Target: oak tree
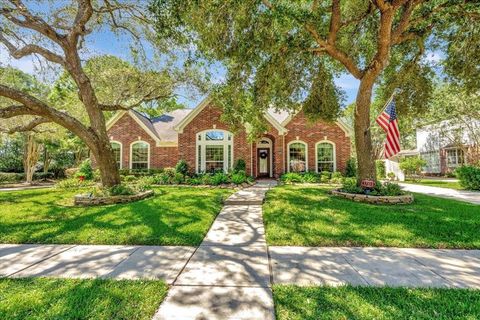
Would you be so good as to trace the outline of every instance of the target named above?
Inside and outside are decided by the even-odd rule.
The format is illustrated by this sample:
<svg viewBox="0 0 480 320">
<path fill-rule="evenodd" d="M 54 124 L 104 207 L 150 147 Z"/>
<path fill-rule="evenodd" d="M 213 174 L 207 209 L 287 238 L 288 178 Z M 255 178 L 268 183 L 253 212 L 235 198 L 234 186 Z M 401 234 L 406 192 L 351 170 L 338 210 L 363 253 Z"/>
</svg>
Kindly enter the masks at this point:
<svg viewBox="0 0 480 320">
<path fill-rule="evenodd" d="M 407 103 L 426 87 L 421 84 L 432 75 L 432 66 L 425 58 L 427 48 L 443 51 L 449 75 L 478 90 L 479 61 L 478 56 L 480 18 L 478 2 L 458 0 L 255 0 L 155 0 L 150 7 L 157 19 L 157 31 L 160 36 L 169 38 L 191 50 L 193 58 L 221 61 L 226 71 L 226 79 L 218 91 L 219 100 L 233 121 L 246 121 L 253 125 L 262 122 L 255 119 L 272 106 L 278 109 L 297 110 L 303 105 L 304 111 L 313 118 L 332 120 L 337 116 L 342 96 L 333 80 L 338 74 L 347 73 L 359 80 L 359 87 L 356 95 L 354 128 L 359 178 L 376 178 L 372 145 L 370 107 L 375 86 L 384 82 L 389 95 L 397 88 L 404 88 L 402 99 Z M 429 93 L 425 92 L 421 99 L 429 99 Z"/>
</svg>

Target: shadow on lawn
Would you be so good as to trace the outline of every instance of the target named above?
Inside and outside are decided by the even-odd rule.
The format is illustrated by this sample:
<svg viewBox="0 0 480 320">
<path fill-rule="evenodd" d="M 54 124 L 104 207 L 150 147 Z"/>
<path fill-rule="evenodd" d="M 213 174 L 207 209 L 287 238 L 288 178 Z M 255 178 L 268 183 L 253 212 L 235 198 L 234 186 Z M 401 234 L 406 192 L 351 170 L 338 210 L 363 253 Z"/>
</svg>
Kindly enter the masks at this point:
<svg viewBox="0 0 480 320">
<path fill-rule="evenodd" d="M 160 195 L 140 201 L 126 204 L 85 208 L 79 207 L 69 207 L 58 205 L 59 200 L 64 197 L 62 192 L 49 193 L 44 191 L 28 195 L 14 193 L 15 203 L 9 208 L 13 211 L 0 222 L 0 242 L 7 243 L 52 243 L 103 244 L 196 245 L 200 243 L 215 217 L 222 208 L 218 198 L 223 192 L 213 190 L 206 193 L 199 189 L 194 190 L 166 188 Z M 66 196 L 73 196 L 73 192 Z M 37 208 L 37 212 L 31 212 Z"/>
<path fill-rule="evenodd" d="M 352 202 L 348 200 L 334 197 L 328 194 L 328 189 L 319 187 L 304 187 L 288 186 L 273 190 L 268 194 L 264 212 L 267 234 L 270 243 L 277 245 L 336 246 L 340 245 L 355 246 L 386 246 L 444 248 L 480 248 L 480 206 L 462 202 L 416 194 L 414 205 L 376 205 Z"/>
<path fill-rule="evenodd" d="M 40 278 L 29 278 L 25 279 L 6 279 L 0 280 L 0 288 L 5 289 L 3 297 L 9 308 L 0 308 L 0 316 L 4 319 L 48 318 L 53 319 L 88 319 L 92 318 L 101 319 L 150 319 L 165 295 L 167 289 L 161 282 L 137 283 L 130 281 L 86 280 L 67 280 Z"/>
<path fill-rule="evenodd" d="M 418 290 L 403 288 L 373 288 L 343 287 L 339 288 L 323 287 L 300 288 L 292 287 L 274 287 L 274 297 L 278 314 L 289 314 L 292 318 L 311 319 L 329 319 L 333 318 L 358 319 L 370 319 L 374 318 L 389 319 L 427 319 L 440 318 L 444 319 L 453 317 L 460 318 L 476 318 L 480 316 L 480 308 L 472 306 L 478 305 L 480 298 L 480 292 L 461 290 L 422 289 Z M 279 316 L 280 320 L 285 318 Z M 463 301 L 459 305 L 458 301 Z"/>
</svg>

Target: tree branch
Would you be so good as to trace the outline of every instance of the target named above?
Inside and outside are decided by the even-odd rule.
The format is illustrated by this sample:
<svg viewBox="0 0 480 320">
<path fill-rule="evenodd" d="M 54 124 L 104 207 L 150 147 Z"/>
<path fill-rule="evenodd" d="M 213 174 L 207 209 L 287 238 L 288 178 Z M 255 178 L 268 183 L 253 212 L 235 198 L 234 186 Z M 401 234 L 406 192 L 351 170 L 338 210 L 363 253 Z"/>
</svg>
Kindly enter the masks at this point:
<svg viewBox="0 0 480 320">
<path fill-rule="evenodd" d="M 77 12 L 69 37 L 75 38 L 75 43 L 78 36 L 86 34 L 90 32 L 86 29 L 86 25 L 92 16 L 93 12 L 93 8 L 90 0 L 77 0 L 78 7 Z"/>
<path fill-rule="evenodd" d="M 47 37 L 59 45 L 63 44 L 64 35 L 58 33 L 40 17 L 32 15 L 27 9 L 26 5 L 23 4 L 21 0 L 9 0 L 14 5 L 15 9 L 3 7 L 0 7 L 0 14 L 6 17 L 10 21 L 15 24 L 21 27 L 27 28 L 38 32 L 43 35 Z M 14 16 L 13 13 L 18 13 L 25 19 L 20 19 Z"/>
<path fill-rule="evenodd" d="M 52 121 L 51 120 L 41 117 L 37 117 L 27 124 L 14 127 L 8 130 L 7 133 L 12 134 L 18 132 L 23 132 L 36 131 L 35 128 L 40 125 L 45 123 L 49 123 Z"/>
<path fill-rule="evenodd" d="M 328 44 L 335 45 L 336 40 L 337 36 L 337 33 L 340 27 L 341 19 L 340 4 L 340 0 L 332 0 L 332 10 L 330 22 L 329 32 L 327 40 Z"/>
<path fill-rule="evenodd" d="M 44 48 L 37 45 L 31 44 L 26 45 L 22 48 L 18 48 L 5 37 L 2 29 L 0 27 L 0 43 L 4 44 L 13 58 L 18 59 L 29 55 L 36 54 L 40 55 L 49 61 L 65 66 L 65 62 L 64 58 Z"/>
<path fill-rule="evenodd" d="M 16 116 L 27 115 L 32 114 L 32 110 L 27 107 L 23 105 L 12 105 L 4 108 L 0 108 L 0 119 L 6 119 L 11 118 Z"/>
<path fill-rule="evenodd" d="M 356 78 L 359 79 L 363 77 L 364 72 L 358 68 L 354 61 L 343 52 L 334 46 L 330 44 L 326 41 L 322 39 L 314 27 L 309 24 L 305 25 L 306 30 L 310 33 L 319 46 L 318 48 L 313 48 L 308 50 L 315 52 L 315 53 L 320 55 L 326 53 L 344 65 L 347 70 Z"/>
<path fill-rule="evenodd" d="M 49 119 L 49 120 L 58 124 L 69 130 L 88 143 L 95 140 L 95 135 L 78 120 L 64 112 L 60 111 L 49 106 L 45 103 L 38 99 L 21 91 L 0 84 L 0 96 L 13 100 L 23 105 L 20 106 L 12 106 L 5 108 L 0 108 L 0 118 L 9 118 L 20 115 L 34 115 Z"/>
</svg>

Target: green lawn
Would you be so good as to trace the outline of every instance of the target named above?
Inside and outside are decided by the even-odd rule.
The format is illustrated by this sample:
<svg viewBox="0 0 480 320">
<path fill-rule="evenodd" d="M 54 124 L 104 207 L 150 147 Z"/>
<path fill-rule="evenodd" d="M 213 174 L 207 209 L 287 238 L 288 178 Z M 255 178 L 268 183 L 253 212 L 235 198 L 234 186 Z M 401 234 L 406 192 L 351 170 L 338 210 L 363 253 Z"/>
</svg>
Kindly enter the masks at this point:
<svg viewBox="0 0 480 320">
<path fill-rule="evenodd" d="M 167 292 L 167 286 L 163 281 L 99 280 L 86 280 L 31 278 L 25 279 L 0 279 L 0 319 L 27 319 L 31 320 L 56 319 L 73 319 L 77 320 L 84 319 L 151 319 Z"/>
<path fill-rule="evenodd" d="M 93 207 L 74 207 L 70 204 L 74 194 L 79 192 L 50 189 L 44 189 L 7 192 L 0 192 L 0 243 L 53 243 L 76 244 L 121 244 L 166 245 L 199 245 L 222 206 L 222 200 L 234 191 L 227 189 L 180 187 L 161 187 L 155 189 L 155 197 L 127 204 Z"/>
<path fill-rule="evenodd" d="M 435 319 L 480 319 L 480 290 L 442 289 L 375 288 L 371 287 L 307 287 L 281 286 L 275 285 L 273 291 L 277 320 L 317 320 L 336 319 L 367 320 L 374 319 L 379 320 L 422 319 L 426 320 Z"/>
<path fill-rule="evenodd" d="M 439 248 L 480 248 L 480 206 L 458 201 L 416 194 L 414 205 L 374 205 L 355 202 L 332 196 L 328 193 L 329 188 L 322 186 L 302 186 L 283 185 L 269 191 L 264 206 L 264 219 L 268 245 L 331 246 L 383 246 Z"/>
<path fill-rule="evenodd" d="M 422 179 L 418 181 L 408 181 L 410 180 L 405 181 L 405 183 L 422 185 L 429 186 L 447 188 L 458 190 L 464 190 L 464 189 L 460 184 L 458 181 L 445 181 L 430 179 Z"/>
</svg>

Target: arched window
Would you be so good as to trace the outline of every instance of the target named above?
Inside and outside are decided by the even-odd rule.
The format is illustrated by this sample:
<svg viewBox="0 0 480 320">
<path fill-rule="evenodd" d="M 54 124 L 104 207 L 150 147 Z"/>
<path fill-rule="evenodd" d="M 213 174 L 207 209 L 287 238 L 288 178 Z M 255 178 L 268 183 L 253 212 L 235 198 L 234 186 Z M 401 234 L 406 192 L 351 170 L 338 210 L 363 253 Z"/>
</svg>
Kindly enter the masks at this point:
<svg viewBox="0 0 480 320">
<path fill-rule="evenodd" d="M 119 142 L 115 141 L 111 141 L 111 145 L 116 163 L 117 163 L 117 166 L 120 170 L 122 167 L 122 144 Z"/>
<path fill-rule="evenodd" d="M 327 141 L 323 141 L 316 144 L 316 164 L 317 172 L 327 171 L 328 172 L 335 172 L 336 168 L 335 145 L 331 142 Z"/>
<path fill-rule="evenodd" d="M 232 168 L 233 150 L 233 136 L 230 132 L 222 130 L 208 130 L 197 134 L 197 160 L 196 162 L 197 172 L 214 172 L 221 171 L 226 172 Z"/>
<path fill-rule="evenodd" d="M 308 170 L 307 155 L 307 144 L 302 141 L 296 141 L 288 143 L 288 168 L 290 172 L 305 172 Z"/>
<path fill-rule="evenodd" d="M 131 144 L 130 157 L 130 169 L 149 169 L 150 165 L 150 145 L 146 142 L 142 141 L 138 141 Z"/>
</svg>

